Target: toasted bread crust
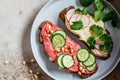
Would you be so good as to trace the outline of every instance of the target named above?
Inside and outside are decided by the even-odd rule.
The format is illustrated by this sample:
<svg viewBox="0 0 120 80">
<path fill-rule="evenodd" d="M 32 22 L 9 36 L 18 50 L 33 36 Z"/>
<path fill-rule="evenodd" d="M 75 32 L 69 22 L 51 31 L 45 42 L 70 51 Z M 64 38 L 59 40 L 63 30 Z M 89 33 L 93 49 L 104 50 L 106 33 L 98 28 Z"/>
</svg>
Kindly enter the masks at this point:
<svg viewBox="0 0 120 80">
<path fill-rule="evenodd" d="M 73 6 L 69 6 L 69 7 L 64 9 L 60 12 L 59 16 L 64 23 L 65 23 L 68 30 L 72 32 L 72 34 L 78 37 L 80 41 L 84 42 L 87 46 L 88 46 L 86 42 L 82 40 L 81 39 L 79 35 L 74 32 L 74 31 L 70 29 L 70 25 L 68 20 L 67 20 L 66 16 L 65 16 L 70 9 L 75 9 L 75 7 Z M 110 57 L 110 53 L 106 54 L 105 56 L 100 56 L 94 53 L 92 54 L 99 58 L 103 60 L 105 60 L 109 58 Z M 109 34 L 108 30 L 105 31 Z M 110 52 L 113 50 L 111 48 L 111 51 Z"/>
<path fill-rule="evenodd" d="M 68 6 L 70 7 L 66 8 L 60 12 L 59 16 L 61 19 L 61 20 L 65 22 L 65 16 L 70 9 L 75 9 L 75 7 L 73 6 Z"/>
<path fill-rule="evenodd" d="M 94 72 L 88 75 L 84 74 L 80 74 L 78 73 L 81 78 L 83 78 L 83 79 L 93 75 L 95 73 L 96 73 L 96 72 L 98 69 L 98 65 L 96 64 L 95 72 Z"/>
</svg>

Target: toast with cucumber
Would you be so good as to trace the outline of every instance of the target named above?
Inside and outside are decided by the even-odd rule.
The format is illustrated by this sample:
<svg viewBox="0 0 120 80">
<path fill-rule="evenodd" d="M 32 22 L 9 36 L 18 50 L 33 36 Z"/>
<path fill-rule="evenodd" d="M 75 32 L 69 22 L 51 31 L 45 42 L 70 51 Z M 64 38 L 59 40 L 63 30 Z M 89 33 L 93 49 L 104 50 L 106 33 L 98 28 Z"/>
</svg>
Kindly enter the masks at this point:
<svg viewBox="0 0 120 80">
<path fill-rule="evenodd" d="M 87 9 L 85 8 L 82 10 L 78 9 L 80 8 L 76 9 L 75 8 L 74 6 L 69 6 L 71 7 L 68 7 L 64 9 L 60 12 L 59 16 L 64 23 L 65 23 L 68 30 L 78 37 L 80 41 L 82 41 L 90 48 L 92 53 L 96 56 L 102 59 L 108 59 L 110 57 L 110 53 L 112 50 L 112 45 L 113 47 L 112 40 L 112 39 L 107 30 L 105 29 L 104 24 L 102 20 L 98 21 L 94 21 L 96 20 L 89 14 Z"/>
<path fill-rule="evenodd" d="M 93 74 L 97 71 L 98 67 L 97 65 L 95 56 L 92 54 L 86 49 L 81 48 L 81 46 L 75 42 L 70 38 L 67 35 L 61 28 L 55 25 L 51 22 L 50 21 L 46 21 L 42 23 L 39 28 L 40 32 L 39 34 L 39 38 L 40 42 L 44 45 L 45 54 L 47 54 L 50 59 L 57 64 L 58 64 L 58 66 L 62 69 L 66 70 L 72 73 L 76 73 L 80 75 L 81 78 L 86 78 Z"/>
</svg>

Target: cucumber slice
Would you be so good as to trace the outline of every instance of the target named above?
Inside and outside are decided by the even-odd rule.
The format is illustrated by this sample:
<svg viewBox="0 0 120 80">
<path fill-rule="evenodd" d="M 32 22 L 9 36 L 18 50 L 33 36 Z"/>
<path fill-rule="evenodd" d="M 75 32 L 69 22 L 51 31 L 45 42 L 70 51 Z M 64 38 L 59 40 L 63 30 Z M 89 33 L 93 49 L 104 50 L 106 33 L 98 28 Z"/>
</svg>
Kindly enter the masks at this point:
<svg viewBox="0 0 120 80">
<path fill-rule="evenodd" d="M 52 41 L 53 45 L 57 47 L 59 47 L 59 48 L 64 46 L 66 42 L 66 40 L 63 35 L 62 35 L 58 33 L 57 32 L 54 36 L 53 34 Z"/>
<path fill-rule="evenodd" d="M 90 54 L 86 49 L 79 49 L 77 53 L 77 57 L 79 61 L 83 62 L 87 60 L 89 58 Z"/>
<path fill-rule="evenodd" d="M 66 38 L 66 33 L 62 30 L 58 30 L 56 31 L 55 31 L 53 35 L 58 33 L 64 36 L 65 40 Z"/>
<path fill-rule="evenodd" d="M 88 71 L 92 71 L 95 70 L 96 66 L 96 64 L 95 62 L 92 66 L 86 67 Z"/>
<path fill-rule="evenodd" d="M 90 54 L 89 58 L 88 59 L 88 60 L 83 63 L 86 67 L 93 65 L 96 61 L 96 59 L 94 55 Z"/>
<path fill-rule="evenodd" d="M 57 62 L 59 66 L 59 67 L 64 68 L 64 67 L 62 63 L 62 59 L 64 55 L 65 54 L 62 54 L 58 57 Z"/>
<path fill-rule="evenodd" d="M 72 56 L 70 55 L 64 55 L 62 59 L 63 66 L 66 68 L 69 68 L 73 66 L 74 65 L 74 61 Z"/>
</svg>

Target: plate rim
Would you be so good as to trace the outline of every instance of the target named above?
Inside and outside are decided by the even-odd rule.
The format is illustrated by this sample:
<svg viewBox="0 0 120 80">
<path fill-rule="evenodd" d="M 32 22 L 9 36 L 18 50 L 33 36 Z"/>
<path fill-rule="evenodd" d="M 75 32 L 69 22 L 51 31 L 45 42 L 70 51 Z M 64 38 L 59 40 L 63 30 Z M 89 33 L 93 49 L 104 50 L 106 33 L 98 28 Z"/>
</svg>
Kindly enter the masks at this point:
<svg viewBox="0 0 120 80">
<path fill-rule="evenodd" d="M 38 18 L 37 18 L 42 11 L 54 1 L 57 1 L 55 0 L 49 0 L 48 2 L 44 4 L 44 5 L 38 12 L 38 13 L 35 18 L 32 25 L 30 37 L 30 41 L 32 52 L 39 66 L 46 74 L 47 75 L 51 78 L 54 79 L 52 75 L 48 74 L 41 66 L 38 62 L 38 60 L 35 54 L 35 50 L 33 48 L 33 43 L 32 45 L 33 41 L 32 43 L 33 39 L 33 34 L 32 36 L 33 30 L 33 26 L 34 26 L 36 21 L 37 21 Z M 111 68 L 109 72 L 106 72 L 108 73 L 103 76 L 98 79 L 100 80 L 104 78 L 112 72 L 116 67 L 120 61 L 120 56 L 116 63 L 113 67 L 112 70 Z M 108 4 L 112 9 L 113 7 L 113 9 L 117 14 L 119 17 L 120 19 L 120 15 L 114 6 L 106 0 L 103 1 Z M 120 47 L 118 52 L 119 54 L 120 51 Z"/>
</svg>

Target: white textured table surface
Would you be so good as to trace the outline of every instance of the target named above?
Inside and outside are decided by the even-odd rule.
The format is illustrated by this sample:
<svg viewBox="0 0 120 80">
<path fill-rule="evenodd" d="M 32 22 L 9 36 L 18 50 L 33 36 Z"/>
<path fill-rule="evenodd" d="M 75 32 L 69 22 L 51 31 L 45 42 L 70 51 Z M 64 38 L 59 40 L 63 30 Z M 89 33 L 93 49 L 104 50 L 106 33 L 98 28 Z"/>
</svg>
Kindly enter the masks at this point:
<svg viewBox="0 0 120 80">
<path fill-rule="evenodd" d="M 22 62 L 23 60 L 30 61 L 31 58 L 34 58 L 32 54 L 31 48 L 30 45 L 30 33 L 32 25 L 33 22 L 36 15 L 41 8 L 48 0 L 0 0 L 0 80 L 34 80 L 34 75 L 28 73 L 29 69 L 33 69 L 35 71 L 41 71 L 37 64 L 36 63 L 30 64 L 29 64 L 26 66 L 22 65 Z M 41 76 L 40 75 L 39 80 L 48 80 L 48 77 L 47 79 L 43 76 Z M 44 75 L 42 71 L 41 74 L 43 74 Z"/>
</svg>

